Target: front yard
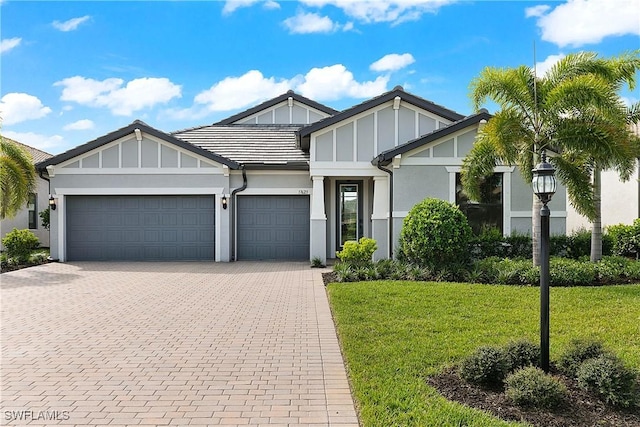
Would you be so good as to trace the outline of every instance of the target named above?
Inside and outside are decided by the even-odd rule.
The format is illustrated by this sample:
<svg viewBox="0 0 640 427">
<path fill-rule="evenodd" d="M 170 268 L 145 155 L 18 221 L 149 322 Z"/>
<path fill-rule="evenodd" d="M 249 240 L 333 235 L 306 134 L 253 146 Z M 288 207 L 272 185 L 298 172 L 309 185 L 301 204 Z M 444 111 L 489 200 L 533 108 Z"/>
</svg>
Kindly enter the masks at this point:
<svg viewBox="0 0 640 427">
<path fill-rule="evenodd" d="M 523 337 L 537 343 L 539 339 L 539 288 L 529 287 L 426 282 L 380 281 L 334 284 L 327 286 L 330 302 L 363 426 L 520 426 L 525 424 L 504 422 L 485 413 L 447 400 L 427 383 L 427 378 L 456 363 L 482 345 L 491 344 L 500 345 Z M 619 355 L 630 368 L 640 370 L 640 284 L 623 286 L 551 288 L 551 361 L 555 360 L 572 338 L 596 338 Z"/>
</svg>

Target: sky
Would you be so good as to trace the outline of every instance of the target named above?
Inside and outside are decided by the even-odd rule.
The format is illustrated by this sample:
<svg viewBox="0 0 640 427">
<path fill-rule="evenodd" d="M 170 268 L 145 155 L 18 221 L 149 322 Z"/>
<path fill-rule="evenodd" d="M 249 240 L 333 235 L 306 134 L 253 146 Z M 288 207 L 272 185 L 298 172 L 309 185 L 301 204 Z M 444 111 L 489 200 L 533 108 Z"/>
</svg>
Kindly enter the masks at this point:
<svg viewBox="0 0 640 427">
<path fill-rule="evenodd" d="M 605 58 L 640 49 L 640 0 L 502 1 L 408 0 L 198 1 L 34 1 L 0 0 L 0 113 L 3 135 L 55 155 L 125 126 L 137 119 L 165 132 L 211 124 L 291 90 L 340 111 L 400 86 L 409 92 L 466 115 L 473 113 L 468 94 L 471 81 L 486 67 L 535 66 L 540 76 L 562 57 L 572 52 L 593 51 Z M 640 100 L 639 89 L 621 91 L 622 100 L 629 104 Z"/>
</svg>

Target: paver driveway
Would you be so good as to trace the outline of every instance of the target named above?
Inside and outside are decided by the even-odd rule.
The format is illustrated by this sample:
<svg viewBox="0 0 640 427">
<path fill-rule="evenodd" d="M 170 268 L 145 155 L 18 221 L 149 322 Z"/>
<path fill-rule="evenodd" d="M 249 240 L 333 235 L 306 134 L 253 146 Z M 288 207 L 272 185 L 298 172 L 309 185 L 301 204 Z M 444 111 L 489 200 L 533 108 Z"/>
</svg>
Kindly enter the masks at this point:
<svg viewBox="0 0 640 427">
<path fill-rule="evenodd" d="M 0 275 L 2 319 L 1 332 L 1 371 L 2 377 L 1 424 L 66 425 L 261 425 L 358 426 L 320 272 L 309 268 L 308 263 L 95 263 L 49 264 Z"/>
</svg>

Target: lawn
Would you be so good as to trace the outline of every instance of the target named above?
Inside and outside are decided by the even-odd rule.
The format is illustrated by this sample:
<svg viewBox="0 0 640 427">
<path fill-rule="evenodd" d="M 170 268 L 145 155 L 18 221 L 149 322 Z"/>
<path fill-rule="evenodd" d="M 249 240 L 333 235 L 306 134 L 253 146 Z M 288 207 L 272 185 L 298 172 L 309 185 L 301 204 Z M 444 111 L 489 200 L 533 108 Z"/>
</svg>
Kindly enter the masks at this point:
<svg viewBox="0 0 640 427">
<path fill-rule="evenodd" d="M 328 285 L 328 294 L 362 423 L 365 427 L 380 426 L 519 426 L 523 424 L 503 422 L 484 413 L 444 399 L 424 380 L 429 376 L 456 362 L 483 344 L 503 344 L 511 340 L 526 338 L 534 342 L 539 341 L 539 288 L 527 287 L 421 282 L 380 281 L 336 284 Z M 597 338 L 622 357 L 627 365 L 640 370 L 640 285 L 602 287 L 551 288 L 550 328 L 551 358 L 553 362 L 572 338 Z"/>
</svg>

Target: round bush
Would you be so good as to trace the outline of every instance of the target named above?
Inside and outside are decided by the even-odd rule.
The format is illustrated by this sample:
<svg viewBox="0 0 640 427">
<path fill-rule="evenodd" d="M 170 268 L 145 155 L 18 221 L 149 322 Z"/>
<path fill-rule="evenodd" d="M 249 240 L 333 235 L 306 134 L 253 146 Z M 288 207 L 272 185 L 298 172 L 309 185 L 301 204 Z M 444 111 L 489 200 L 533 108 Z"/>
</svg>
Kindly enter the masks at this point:
<svg viewBox="0 0 640 427">
<path fill-rule="evenodd" d="M 507 356 L 503 350 L 499 348 L 488 346 L 484 346 L 479 348 L 472 354 L 462 361 L 459 372 L 461 377 L 467 382 L 478 385 L 493 386 L 501 385 L 505 378 L 509 367 L 509 362 Z"/>
<path fill-rule="evenodd" d="M 634 372 L 625 367 L 619 359 L 611 355 L 601 355 L 599 357 L 587 360 L 581 365 L 577 372 L 577 377 L 579 385 L 586 389 L 598 394 L 606 403 L 624 407 L 629 407 L 635 405 L 637 399 L 636 386 L 636 376 Z"/>
<path fill-rule="evenodd" d="M 557 365 L 560 371 L 573 378 L 575 378 L 578 370 L 584 361 L 604 355 L 605 351 L 601 342 L 589 340 L 573 340 L 565 351 L 561 355 L 558 361 Z"/>
<path fill-rule="evenodd" d="M 438 270 L 446 269 L 458 265 L 467 263 L 470 255 L 469 244 L 472 237 L 472 232 L 466 217 L 454 204 L 438 199 L 428 198 L 415 205 L 404 219 L 400 237 L 400 250 L 402 259 L 412 263 Z"/>
<path fill-rule="evenodd" d="M 564 401 L 568 394 L 566 386 L 557 379 L 536 367 L 530 366 L 519 369 L 510 375 L 505 379 L 506 388 L 505 393 L 508 398 L 516 404 L 522 406 L 529 406 L 539 408 L 552 408 L 556 407 Z"/>
<path fill-rule="evenodd" d="M 503 348 L 509 362 L 509 373 L 524 367 L 533 366 L 539 366 L 540 362 L 540 355 L 541 351 L 540 346 L 531 342 L 524 340 L 520 340 L 518 341 L 510 342 Z"/>
<path fill-rule="evenodd" d="M 39 246 L 39 241 L 36 235 L 32 232 L 26 229 L 14 229 L 2 239 L 2 243 L 5 248 L 8 258 L 14 258 L 19 262 L 28 262 L 32 250 Z"/>
</svg>

